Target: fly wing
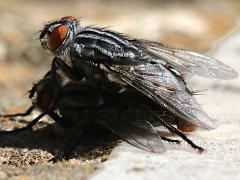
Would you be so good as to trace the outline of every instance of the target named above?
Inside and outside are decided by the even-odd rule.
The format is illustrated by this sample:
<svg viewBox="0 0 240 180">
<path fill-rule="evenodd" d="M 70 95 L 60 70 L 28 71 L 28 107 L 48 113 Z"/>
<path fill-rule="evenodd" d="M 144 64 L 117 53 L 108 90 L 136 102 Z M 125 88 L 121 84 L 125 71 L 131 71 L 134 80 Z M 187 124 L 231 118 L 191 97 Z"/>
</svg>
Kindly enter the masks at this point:
<svg viewBox="0 0 240 180">
<path fill-rule="evenodd" d="M 138 90 L 144 94 L 172 112 L 179 117 L 187 121 L 195 124 L 201 127 L 206 129 L 215 128 L 215 125 L 213 124 L 208 116 L 200 106 L 187 88 L 183 81 L 182 81 L 176 76 L 161 64 L 151 64 L 148 63 L 134 66 L 112 66 L 108 68 L 115 76 Z"/>
<path fill-rule="evenodd" d="M 146 151 L 160 153 L 165 151 L 165 147 L 164 147 L 160 137 L 154 128 L 151 123 L 143 119 L 143 117 L 133 118 L 128 117 L 121 114 L 121 116 L 111 116 L 111 115 L 104 112 L 102 118 L 98 113 L 98 118 L 94 120 L 98 123 L 99 123 L 111 131 L 119 136 L 124 140 L 130 144 L 136 147 Z"/>
<path fill-rule="evenodd" d="M 161 63 L 165 62 L 167 66 L 170 66 L 182 74 L 195 74 L 200 76 L 221 79 L 233 79 L 237 77 L 238 73 L 228 66 L 221 62 L 213 58 L 200 54 L 190 51 L 170 46 L 160 43 L 144 40 L 136 40 L 132 42 L 140 49 L 148 55 L 156 57 L 151 60 L 157 63 Z"/>
</svg>

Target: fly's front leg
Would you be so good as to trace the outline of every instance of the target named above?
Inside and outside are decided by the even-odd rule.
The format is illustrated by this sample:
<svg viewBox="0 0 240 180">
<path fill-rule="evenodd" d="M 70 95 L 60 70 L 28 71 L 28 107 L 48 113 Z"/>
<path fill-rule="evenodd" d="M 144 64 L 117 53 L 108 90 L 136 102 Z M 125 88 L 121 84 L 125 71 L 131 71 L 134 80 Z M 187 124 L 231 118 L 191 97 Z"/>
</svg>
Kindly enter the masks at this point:
<svg viewBox="0 0 240 180">
<path fill-rule="evenodd" d="M 73 68 L 79 71 L 85 75 L 87 79 L 97 82 L 102 83 L 100 82 L 104 82 L 108 79 L 104 72 L 100 67 L 100 64 L 105 61 L 107 57 L 99 54 L 97 56 L 95 49 L 93 48 L 81 48 L 77 43 L 75 51 L 72 51 L 71 54 L 71 59 Z"/>
<path fill-rule="evenodd" d="M 71 123 L 69 123 L 71 122 L 67 120 L 69 119 L 64 119 L 57 114 L 58 113 L 53 112 L 49 112 L 49 114 L 48 115 L 57 123 L 61 126 L 64 127 L 70 128 L 74 125 Z"/>
<path fill-rule="evenodd" d="M 66 64 L 63 60 L 58 57 L 54 57 L 53 61 L 52 62 L 51 71 L 53 79 L 56 75 L 56 73 L 57 69 L 61 69 L 65 74 L 66 75 L 70 78 L 76 80 L 80 80 L 84 77 L 85 77 L 84 73 L 80 72 L 78 72 L 73 68 Z"/>
<path fill-rule="evenodd" d="M 43 112 L 37 117 L 33 120 L 26 126 L 22 128 L 15 129 L 10 131 L 0 131 L 0 134 L 9 134 L 22 131 L 31 130 L 34 125 L 43 117 L 46 115 L 47 115 L 51 114 L 54 110 L 59 100 L 60 95 L 60 91 L 58 90 L 55 95 L 51 104 L 48 109 Z M 34 106 L 32 106 L 27 110 L 28 111 L 19 115 L 26 115 L 26 114 L 31 113 L 34 108 Z M 18 115 L 20 114 L 16 114 Z"/>
<path fill-rule="evenodd" d="M 80 80 L 85 77 L 92 82 L 94 82 L 97 86 L 101 86 L 104 83 L 109 82 L 108 78 L 104 73 L 98 66 L 100 65 L 98 64 L 94 64 L 96 65 L 90 64 L 88 63 L 82 60 L 82 61 L 78 59 L 79 60 L 73 61 L 75 62 L 73 66 L 75 67 L 72 67 L 68 66 L 63 60 L 57 57 L 56 56 L 53 60 L 52 65 L 51 72 L 52 70 L 52 77 L 54 78 L 56 74 L 57 69 L 61 69 L 66 75 L 72 79 L 76 80 Z"/>
<path fill-rule="evenodd" d="M 32 106 L 29 107 L 26 111 L 22 113 L 10 114 L 6 114 L 0 115 L 0 118 L 12 118 L 19 117 L 23 117 L 27 116 L 31 114 L 34 108 L 33 104 Z"/>
<path fill-rule="evenodd" d="M 34 125 L 43 117 L 48 113 L 47 111 L 42 113 L 32 121 L 26 126 L 22 128 L 15 129 L 10 131 L 0 131 L 0 135 L 3 134 L 11 134 L 17 132 L 25 131 L 27 130 L 31 130 Z"/>
<path fill-rule="evenodd" d="M 22 119 L 18 120 L 15 118 L 20 117 L 25 117 L 31 114 L 34 109 L 34 105 L 33 105 L 29 107 L 26 111 L 22 113 L 10 114 L 6 114 L 0 115 L 0 118 L 10 118 L 7 120 L 15 121 L 23 123 L 29 123 L 29 121 Z"/>
</svg>

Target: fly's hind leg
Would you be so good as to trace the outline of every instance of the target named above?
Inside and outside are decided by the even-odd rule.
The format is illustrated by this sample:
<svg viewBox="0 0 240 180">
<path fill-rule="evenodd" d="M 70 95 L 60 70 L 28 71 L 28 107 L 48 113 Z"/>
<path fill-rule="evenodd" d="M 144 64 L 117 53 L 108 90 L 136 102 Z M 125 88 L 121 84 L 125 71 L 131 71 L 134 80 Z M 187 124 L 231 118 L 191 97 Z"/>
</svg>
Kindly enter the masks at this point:
<svg viewBox="0 0 240 180">
<path fill-rule="evenodd" d="M 168 123 L 158 115 L 152 111 L 150 110 L 146 107 L 145 108 L 145 109 L 159 120 L 161 124 L 165 127 L 171 132 L 179 136 L 184 140 L 190 145 L 191 145 L 192 148 L 196 149 L 200 152 L 202 152 L 205 150 L 202 147 L 198 146 L 189 139 L 187 138 L 185 134 L 184 134 L 176 128 Z"/>
<path fill-rule="evenodd" d="M 167 142 L 172 143 L 180 144 L 182 142 L 179 140 L 172 139 L 165 137 L 161 137 L 162 140 Z"/>
<path fill-rule="evenodd" d="M 179 136 L 189 144 L 190 144 L 192 148 L 196 149 L 200 152 L 203 152 L 204 150 L 202 147 L 198 146 L 189 139 L 187 138 L 185 134 L 184 134 L 173 126 L 168 124 L 164 121 L 162 121 L 162 124 L 171 132 Z"/>
</svg>

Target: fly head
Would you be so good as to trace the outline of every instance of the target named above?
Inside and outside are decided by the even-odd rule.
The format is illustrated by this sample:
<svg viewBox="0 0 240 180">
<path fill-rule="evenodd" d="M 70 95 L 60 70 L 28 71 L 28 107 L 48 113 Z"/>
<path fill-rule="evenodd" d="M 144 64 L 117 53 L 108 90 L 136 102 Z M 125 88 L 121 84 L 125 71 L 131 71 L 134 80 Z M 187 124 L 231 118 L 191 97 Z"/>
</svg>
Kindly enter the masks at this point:
<svg viewBox="0 0 240 180">
<path fill-rule="evenodd" d="M 65 53 L 69 44 L 73 39 L 79 22 L 75 17 L 71 16 L 66 16 L 64 17 L 47 23 L 41 31 L 39 38 L 42 46 L 45 49 L 47 49 L 57 55 L 61 55 Z"/>
</svg>

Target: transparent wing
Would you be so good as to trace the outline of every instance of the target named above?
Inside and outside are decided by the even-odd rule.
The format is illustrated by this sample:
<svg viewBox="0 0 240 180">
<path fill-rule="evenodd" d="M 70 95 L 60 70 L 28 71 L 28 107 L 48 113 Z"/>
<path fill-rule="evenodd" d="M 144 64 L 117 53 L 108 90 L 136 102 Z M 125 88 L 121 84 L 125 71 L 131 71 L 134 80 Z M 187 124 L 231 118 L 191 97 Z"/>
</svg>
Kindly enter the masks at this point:
<svg viewBox="0 0 240 180">
<path fill-rule="evenodd" d="M 164 147 L 160 137 L 150 122 L 144 120 L 143 117 L 139 116 L 136 118 L 127 117 L 127 115 L 121 114 L 121 116 L 113 116 L 109 114 L 104 111 L 102 118 L 98 113 L 98 118 L 94 120 L 101 124 L 114 133 L 118 135 L 124 140 L 130 144 L 136 147 L 146 151 L 160 153 L 165 151 L 165 147 Z"/>
<path fill-rule="evenodd" d="M 215 125 L 211 121 L 211 120 L 208 116 L 196 101 L 187 88 L 183 81 L 182 81 L 170 71 L 160 64 L 153 64 L 147 63 L 143 64 L 134 66 L 114 66 L 108 67 L 112 74 L 123 81 L 132 86 L 144 94 L 169 110 L 182 119 L 195 124 L 201 127 L 206 129 L 215 128 Z"/>
<path fill-rule="evenodd" d="M 160 43 L 144 40 L 135 40 L 134 43 L 140 49 L 144 52 L 146 53 L 146 55 L 154 56 L 156 57 L 151 60 L 160 63 L 165 63 L 170 66 L 177 70 L 179 73 L 184 74 L 195 74 L 200 76 L 207 77 L 222 79 L 233 79 L 237 77 L 238 73 L 228 66 L 221 62 L 213 58 L 200 54 L 190 51 L 170 46 Z"/>
</svg>

